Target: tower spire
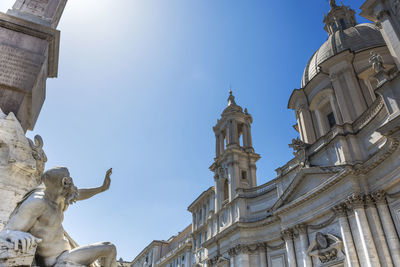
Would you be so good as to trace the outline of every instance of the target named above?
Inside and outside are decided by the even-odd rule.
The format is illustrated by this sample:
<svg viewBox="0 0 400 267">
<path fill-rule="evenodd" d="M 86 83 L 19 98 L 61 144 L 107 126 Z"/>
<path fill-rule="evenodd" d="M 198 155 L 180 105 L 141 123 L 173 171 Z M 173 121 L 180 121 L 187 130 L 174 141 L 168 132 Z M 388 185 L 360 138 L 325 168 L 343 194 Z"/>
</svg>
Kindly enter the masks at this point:
<svg viewBox="0 0 400 267">
<path fill-rule="evenodd" d="M 349 7 L 344 5 L 338 6 L 335 0 L 330 0 L 329 3 L 331 8 L 327 15 L 325 16 L 323 21 L 325 25 L 324 29 L 328 32 L 329 35 L 333 35 L 338 31 L 342 31 L 349 28 L 354 26 L 357 24 L 355 16 L 355 11 Z"/>
</svg>

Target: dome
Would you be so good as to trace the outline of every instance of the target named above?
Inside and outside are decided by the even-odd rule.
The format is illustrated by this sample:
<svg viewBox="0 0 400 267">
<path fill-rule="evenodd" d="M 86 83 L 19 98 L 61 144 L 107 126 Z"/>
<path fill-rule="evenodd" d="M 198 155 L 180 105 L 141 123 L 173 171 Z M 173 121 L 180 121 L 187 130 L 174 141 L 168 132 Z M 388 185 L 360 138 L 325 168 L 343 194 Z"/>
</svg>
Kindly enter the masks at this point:
<svg viewBox="0 0 400 267">
<path fill-rule="evenodd" d="M 356 52 L 370 48 L 384 46 L 385 42 L 379 30 L 375 25 L 368 23 L 359 24 L 341 31 L 337 31 L 333 34 L 329 35 L 328 39 L 313 55 L 307 64 L 302 78 L 301 87 L 303 87 L 317 75 L 319 71 L 318 66 L 329 58 L 338 54 L 348 49 L 353 52 Z"/>
</svg>

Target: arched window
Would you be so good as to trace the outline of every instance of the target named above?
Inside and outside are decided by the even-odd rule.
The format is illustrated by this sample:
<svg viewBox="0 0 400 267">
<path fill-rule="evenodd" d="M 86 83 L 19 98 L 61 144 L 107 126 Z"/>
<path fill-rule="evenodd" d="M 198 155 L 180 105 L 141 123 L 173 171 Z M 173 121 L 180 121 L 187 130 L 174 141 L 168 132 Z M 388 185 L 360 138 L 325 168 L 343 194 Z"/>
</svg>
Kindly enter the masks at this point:
<svg viewBox="0 0 400 267">
<path fill-rule="evenodd" d="M 338 111 L 335 97 L 332 89 L 324 89 L 315 95 L 312 100 L 310 104 L 310 110 L 313 111 L 316 124 L 318 130 L 319 136 L 322 136 L 329 132 L 332 127 L 339 123 L 339 119 L 340 115 Z"/>
<path fill-rule="evenodd" d="M 229 187 L 228 180 L 225 180 L 224 183 L 224 196 L 223 200 L 225 201 L 229 199 Z"/>
</svg>

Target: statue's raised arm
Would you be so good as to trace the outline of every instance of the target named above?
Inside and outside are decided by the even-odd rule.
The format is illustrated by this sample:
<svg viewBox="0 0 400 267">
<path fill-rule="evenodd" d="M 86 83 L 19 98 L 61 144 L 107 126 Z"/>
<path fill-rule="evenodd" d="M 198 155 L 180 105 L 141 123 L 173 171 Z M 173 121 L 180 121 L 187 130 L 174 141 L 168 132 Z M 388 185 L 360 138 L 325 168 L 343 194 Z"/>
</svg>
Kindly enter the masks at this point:
<svg viewBox="0 0 400 267">
<path fill-rule="evenodd" d="M 77 200 L 80 201 L 80 200 L 84 200 L 90 198 L 95 195 L 99 193 L 103 192 L 109 189 L 111 183 L 111 179 L 110 177 L 112 173 L 112 168 L 111 168 L 107 170 L 103 183 L 100 187 L 87 189 L 79 189 L 78 192 L 79 192 Z"/>
</svg>

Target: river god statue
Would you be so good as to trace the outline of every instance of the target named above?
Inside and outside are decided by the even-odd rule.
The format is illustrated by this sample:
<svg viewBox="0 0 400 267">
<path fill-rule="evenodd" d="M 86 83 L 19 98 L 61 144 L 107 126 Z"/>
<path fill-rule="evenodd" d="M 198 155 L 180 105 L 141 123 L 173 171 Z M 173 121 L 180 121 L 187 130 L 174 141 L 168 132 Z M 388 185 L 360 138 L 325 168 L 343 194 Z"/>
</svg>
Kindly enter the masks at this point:
<svg viewBox="0 0 400 267">
<path fill-rule="evenodd" d="M 110 176 L 113 169 L 109 169 L 106 173 L 104 181 L 102 186 L 96 188 L 86 189 L 77 189 L 74 184 L 67 167 L 58 167 L 47 170 L 42 176 L 43 185 L 27 193 L 21 202 L 17 205 L 4 229 L 0 233 L 0 239 L 14 245 L 14 250 L 24 253 L 31 250 L 36 246 L 36 265 L 46 267 L 77 266 L 89 266 L 97 260 L 101 259 L 104 267 L 116 267 L 116 249 L 114 245 L 108 242 L 101 242 L 86 246 L 72 248 L 69 236 L 65 232 L 62 225 L 64 213 L 68 206 L 76 201 L 87 199 L 97 194 L 108 190 L 111 182 Z"/>
</svg>

